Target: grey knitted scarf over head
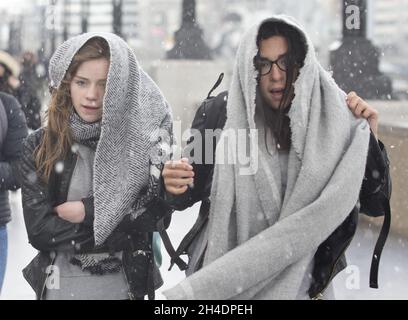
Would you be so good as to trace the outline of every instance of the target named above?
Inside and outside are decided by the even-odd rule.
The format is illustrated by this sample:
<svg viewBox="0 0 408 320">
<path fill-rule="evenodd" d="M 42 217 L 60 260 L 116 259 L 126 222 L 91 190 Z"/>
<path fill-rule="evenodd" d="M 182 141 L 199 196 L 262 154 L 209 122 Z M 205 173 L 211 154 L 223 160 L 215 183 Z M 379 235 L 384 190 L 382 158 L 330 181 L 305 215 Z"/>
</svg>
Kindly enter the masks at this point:
<svg viewBox="0 0 408 320">
<path fill-rule="evenodd" d="M 110 49 L 110 63 L 104 99 L 99 141 L 97 145 L 94 163 L 94 204 L 95 208 L 94 231 L 96 245 L 101 245 L 113 231 L 126 214 L 134 214 L 136 207 L 140 207 L 139 202 L 141 198 L 146 202 L 144 193 L 149 181 L 152 165 L 161 166 L 169 155 L 165 151 L 168 145 L 172 143 L 172 117 L 170 108 L 158 87 L 142 69 L 139 65 L 134 53 L 124 40 L 111 33 L 87 33 L 72 38 L 60 45 L 52 57 L 50 63 L 50 85 L 53 89 L 59 87 L 74 56 L 87 41 L 94 37 L 100 37 L 106 40 Z"/>
<path fill-rule="evenodd" d="M 264 133 L 265 127 L 256 105 L 257 71 L 252 63 L 257 51 L 256 38 L 261 24 L 254 25 L 244 36 L 238 50 L 227 105 L 227 121 L 216 152 L 216 162 L 211 195 L 211 206 L 205 244 L 196 246 L 203 249 L 207 245 L 204 261 L 204 267 L 173 288 L 163 293 L 169 299 L 308 299 L 307 292 L 300 292 L 301 284 L 309 276 L 306 272 L 318 247 L 345 219 L 357 203 L 365 168 L 369 137 L 369 126 L 366 120 L 354 118 L 346 105 L 345 94 L 317 61 L 311 40 L 303 30 L 291 17 L 277 16 L 265 21 L 281 21 L 298 30 L 307 43 L 307 52 L 303 66 L 295 83 L 295 96 L 288 114 L 292 133 L 289 153 L 286 191 L 282 190 L 279 156 L 273 136 L 267 137 L 269 152 L 265 145 Z M 243 129 L 250 149 L 250 171 L 247 163 L 227 163 L 225 154 L 239 160 L 243 140 L 238 140 L 238 129 Z M 258 131 L 257 140 L 250 134 L 250 128 Z"/>
</svg>

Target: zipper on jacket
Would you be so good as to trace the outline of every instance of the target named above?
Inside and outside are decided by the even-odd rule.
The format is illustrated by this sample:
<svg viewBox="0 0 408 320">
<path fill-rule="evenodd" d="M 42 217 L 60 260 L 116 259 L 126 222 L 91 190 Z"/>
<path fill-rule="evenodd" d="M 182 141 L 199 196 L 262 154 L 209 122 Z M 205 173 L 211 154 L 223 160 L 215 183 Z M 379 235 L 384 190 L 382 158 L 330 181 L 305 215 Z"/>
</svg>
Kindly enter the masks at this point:
<svg viewBox="0 0 408 320">
<path fill-rule="evenodd" d="M 147 255 L 152 253 L 152 251 L 148 250 L 135 250 L 132 254 L 133 257 L 135 257 L 139 255 L 142 255 L 146 257 L 149 256 Z"/>
<path fill-rule="evenodd" d="M 44 282 L 40 295 L 39 300 L 43 300 L 43 297 L 45 289 L 47 282 L 47 281 L 49 277 L 52 273 L 51 271 L 48 275 L 48 272 Z M 49 266 L 54 266 L 54 265 L 56 258 L 57 254 L 55 251 L 54 257 L 53 257 Z"/>
<path fill-rule="evenodd" d="M 351 243 L 353 238 L 348 242 L 348 243 L 346 247 L 342 250 L 332 268 L 329 280 L 322 290 L 313 297 L 312 300 L 323 300 L 323 294 L 324 292 L 327 288 L 330 283 L 331 283 L 334 271 L 341 257 L 346 250 L 347 250 Z"/>
<path fill-rule="evenodd" d="M 123 261 L 122 264 L 122 271 L 125 277 L 126 283 L 128 290 L 128 295 L 130 300 L 135 300 L 134 294 L 131 291 L 129 283 L 128 278 L 125 271 L 123 265 Z"/>
</svg>

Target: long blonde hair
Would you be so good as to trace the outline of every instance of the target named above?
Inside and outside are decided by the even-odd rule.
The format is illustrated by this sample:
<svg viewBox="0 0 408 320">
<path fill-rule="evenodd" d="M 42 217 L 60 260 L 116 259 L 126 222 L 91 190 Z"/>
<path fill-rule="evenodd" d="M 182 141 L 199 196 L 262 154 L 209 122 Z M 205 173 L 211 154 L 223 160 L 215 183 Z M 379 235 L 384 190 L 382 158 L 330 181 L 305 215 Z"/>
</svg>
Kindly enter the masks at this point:
<svg viewBox="0 0 408 320">
<path fill-rule="evenodd" d="M 51 99 L 46 113 L 47 125 L 44 129 L 44 133 L 41 142 L 35 150 L 35 159 L 37 172 L 45 183 L 48 183 L 51 173 L 57 161 L 64 159 L 72 145 L 72 141 L 71 130 L 69 124 L 69 120 L 73 107 L 70 92 L 70 84 L 80 65 L 84 62 L 96 59 L 105 58 L 109 61 L 110 55 L 109 46 L 105 39 L 98 37 L 94 37 L 85 43 L 79 51 L 75 54 L 63 80 L 58 89 L 53 89 L 51 95 Z"/>
</svg>

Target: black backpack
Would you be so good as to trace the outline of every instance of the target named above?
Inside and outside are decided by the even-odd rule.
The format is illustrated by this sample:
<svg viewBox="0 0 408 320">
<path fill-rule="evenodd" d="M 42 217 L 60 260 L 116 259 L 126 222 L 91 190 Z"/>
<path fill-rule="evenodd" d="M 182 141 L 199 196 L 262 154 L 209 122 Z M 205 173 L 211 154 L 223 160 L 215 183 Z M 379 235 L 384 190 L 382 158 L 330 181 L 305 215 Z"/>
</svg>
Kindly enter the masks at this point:
<svg viewBox="0 0 408 320">
<path fill-rule="evenodd" d="M 202 201 L 199 212 L 198 218 L 192 227 L 184 237 L 175 251 L 165 230 L 161 233 L 163 243 L 171 259 L 170 270 L 176 263 L 181 271 L 188 269 L 188 264 L 183 261 L 180 256 L 185 255 L 190 256 L 189 248 L 202 231 L 208 220 L 210 205 L 209 197 L 211 189 L 212 176 L 214 164 L 202 164 L 193 166 L 197 176 L 206 177 L 206 180 L 198 181 L 195 180 L 195 185 L 202 192 L 201 199 L 192 197 L 192 204 L 200 200 Z M 384 215 L 384 221 L 373 253 L 370 271 L 370 288 L 378 288 L 378 273 L 380 257 L 390 229 L 391 219 L 390 201 L 391 193 L 391 181 L 388 168 L 385 167 L 383 172 L 388 183 L 378 195 L 363 202 L 360 212 L 373 217 Z M 200 132 L 202 139 L 206 136 L 204 133 L 205 129 L 223 129 L 226 119 L 226 109 L 228 92 L 224 91 L 215 96 L 211 96 L 212 92 L 218 87 L 223 78 L 224 74 L 222 72 L 215 84 L 208 94 L 206 99 L 202 102 L 195 115 L 191 128 L 196 129 Z M 369 159 L 366 168 L 375 167 L 382 162 L 378 159 Z M 374 148 L 379 149 L 377 143 L 372 139 L 370 139 L 370 148 Z M 373 194 L 376 190 L 362 190 L 362 194 Z M 203 140 L 202 145 L 203 149 L 202 154 L 205 155 L 205 144 Z M 389 160 L 385 153 L 384 155 L 386 164 L 389 165 Z M 187 142 L 189 145 L 194 139 L 194 135 Z M 370 189 L 372 186 L 365 184 L 364 189 Z M 382 151 L 376 150 L 375 154 L 380 155 Z M 202 261 L 197 266 L 196 270 L 201 267 Z M 212 156 L 215 157 L 215 151 Z M 215 142 L 213 146 L 215 150 Z"/>
<path fill-rule="evenodd" d="M 189 255 L 188 249 L 206 224 L 208 219 L 210 204 L 209 197 L 211 189 L 212 176 L 214 167 L 216 139 L 214 136 L 213 147 L 213 159 L 212 164 L 206 164 L 203 160 L 203 164 L 193 165 L 197 176 L 207 178 L 200 180 L 195 179 L 195 185 L 194 189 L 200 190 L 199 194 L 199 198 L 193 195 L 191 199 L 191 204 L 198 201 L 202 201 L 197 219 L 193 226 L 184 237 L 176 250 L 174 248 L 165 229 L 160 233 L 163 243 L 171 259 L 169 270 L 176 264 L 180 270 L 184 271 L 188 268 L 188 264 L 181 259 L 180 255 Z M 215 96 L 212 96 L 213 91 L 219 86 L 223 79 L 225 73 L 221 73 L 216 82 L 209 92 L 205 100 L 202 102 L 197 110 L 190 128 L 198 130 L 202 139 L 202 155 L 206 154 L 204 139 L 205 139 L 205 130 L 210 129 L 214 130 L 223 128 L 226 120 L 226 108 L 228 92 L 224 91 Z M 188 145 L 197 138 L 193 134 L 187 142 Z"/>
</svg>

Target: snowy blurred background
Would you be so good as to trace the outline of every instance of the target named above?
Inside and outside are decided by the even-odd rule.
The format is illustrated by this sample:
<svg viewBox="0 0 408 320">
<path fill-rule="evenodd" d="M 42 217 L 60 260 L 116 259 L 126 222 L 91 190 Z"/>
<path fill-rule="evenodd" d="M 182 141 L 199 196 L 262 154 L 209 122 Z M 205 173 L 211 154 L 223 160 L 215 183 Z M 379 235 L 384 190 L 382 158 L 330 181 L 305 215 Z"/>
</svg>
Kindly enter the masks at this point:
<svg viewBox="0 0 408 320">
<path fill-rule="evenodd" d="M 0 50 L 8 52 L 17 59 L 26 51 L 34 52 L 37 60 L 38 93 L 42 101 L 42 110 L 46 110 L 48 99 L 46 76 L 47 63 L 54 49 L 65 39 L 85 31 L 103 31 L 114 32 L 124 37 L 135 52 L 142 66 L 156 81 L 173 108 L 175 119 L 181 121 L 181 129 L 188 128 L 197 106 L 205 97 L 220 73 L 224 72 L 226 77 L 217 92 L 227 89 L 236 50 L 240 37 L 249 26 L 263 18 L 276 13 L 284 13 L 294 16 L 306 29 L 312 38 L 321 64 L 329 70 L 333 69 L 330 57 L 332 51 L 339 47 L 343 39 L 342 27 L 343 5 L 341 0 L 199 0 L 193 1 L 171 0 L 12 0 L 0 0 Z M 367 0 L 365 14 L 366 38 L 378 49 L 378 66 L 372 66 L 392 83 L 392 93 L 367 98 L 380 110 L 380 138 L 385 144 L 390 156 L 393 181 L 392 211 L 393 215 L 392 229 L 381 259 L 379 278 L 380 290 L 368 288 L 368 276 L 372 253 L 383 218 L 368 219 L 362 216 L 358 231 L 347 252 L 349 268 L 336 277 L 334 281 L 337 299 L 408 299 L 408 200 L 405 193 L 408 188 L 408 168 L 405 160 L 408 154 L 408 0 Z M 22 276 L 21 270 L 35 256 L 35 251 L 28 243 L 22 214 L 20 192 L 11 193 L 14 220 L 8 224 L 9 240 L 9 251 L 5 282 L 0 299 L 34 299 L 34 294 Z M 176 31 L 182 27 L 183 2 L 195 3 L 195 26 L 201 30 L 203 50 L 209 55 L 201 58 L 184 56 L 180 59 L 168 59 L 170 50 L 177 44 Z M 193 223 L 198 212 L 199 204 L 183 212 L 176 212 L 169 230 L 170 238 L 177 244 Z M 162 270 L 165 284 L 158 292 L 158 299 L 163 298 L 160 292 L 181 280 L 184 276 L 176 267 L 170 272 L 166 271 L 170 260 L 163 249 L 163 263 Z M 358 55 L 358 44 L 350 50 L 350 58 Z M 364 2 L 349 0 L 353 4 Z"/>
<path fill-rule="evenodd" d="M 19 55 L 24 49 L 37 53 L 41 60 L 47 60 L 55 47 L 64 39 L 85 31 L 113 31 L 123 36 L 135 50 L 140 61 L 146 69 L 156 60 L 165 58 L 166 52 L 173 47 L 175 31 L 180 28 L 182 12 L 182 0 L 13 0 L 12 4 L 6 0 L 0 0 L 0 49 L 8 51 L 14 55 Z M 275 13 L 285 13 L 293 16 L 304 25 L 311 36 L 319 54 L 321 63 L 327 67 L 329 63 L 329 49 L 341 41 L 342 17 L 342 0 L 310 0 L 306 1 L 284 0 L 196 0 L 196 19 L 203 32 L 204 40 L 210 48 L 214 59 L 231 62 L 242 32 L 256 21 Z M 408 94 L 408 67 L 406 59 L 408 52 L 408 0 L 367 0 L 367 36 L 381 51 L 380 69 L 392 77 L 394 91 L 406 98 Z"/>
</svg>

